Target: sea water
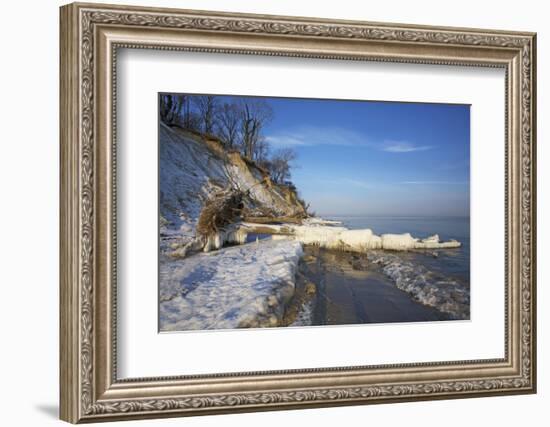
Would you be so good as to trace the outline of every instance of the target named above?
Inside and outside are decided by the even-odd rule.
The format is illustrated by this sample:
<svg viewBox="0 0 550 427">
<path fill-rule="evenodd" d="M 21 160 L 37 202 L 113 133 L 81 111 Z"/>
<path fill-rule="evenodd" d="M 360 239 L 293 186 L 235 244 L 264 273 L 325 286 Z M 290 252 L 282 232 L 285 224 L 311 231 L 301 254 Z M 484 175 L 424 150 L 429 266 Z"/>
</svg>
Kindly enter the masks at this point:
<svg viewBox="0 0 550 427">
<path fill-rule="evenodd" d="M 436 307 L 450 314 L 452 318 L 468 319 L 470 303 L 470 217 L 460 217 L 363 216 L 332 216 L 328 218 L 340 221 L 349 229 L 360 229 L 369 228 L 377 235 L 388 233 L 397 234 L 408 233 L 417 238 L 424 238 L 437 233 L 441 241 L 455 239 L 462 243 L 461 248 L 429 250 L 417 250 L 405 252 L 376 251 L 369 255 L 369 259 L 381 266 L 384 273 L 400 288 L 408 292 L 420 302 Z"/>
</svg>

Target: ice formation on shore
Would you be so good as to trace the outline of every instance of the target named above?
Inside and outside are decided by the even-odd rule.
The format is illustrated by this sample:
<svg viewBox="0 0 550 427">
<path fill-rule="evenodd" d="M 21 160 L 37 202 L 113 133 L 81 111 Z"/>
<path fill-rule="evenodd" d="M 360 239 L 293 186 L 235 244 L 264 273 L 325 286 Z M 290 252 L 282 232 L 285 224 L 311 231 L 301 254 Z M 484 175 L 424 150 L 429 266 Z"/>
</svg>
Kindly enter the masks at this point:
<svg viewBox="0 0 550 427">
<path fill-rule="evenodd" d="M 241 223 L 241 227 L 247 232 L 255 232 L 259 230 L 265 233 L 272 233 L 275 239 L 288 238 L 294 239 L 304 244 L 315 245 L 328 249 L 333 249 L 364 253 L 373 249 L 382 249 L 400 251 L 415 249 L 433 249 L 456 248 L 461 246 L 460 242 L 453 240 L 441 243 L 437 234 L 424 239 L 415 238 L 408 233 L 400 234 L 388 234 L 376 235 L 369 229 L 350 230 L 344 227 L 312 224 L 304 225 L 283 224 L 285 225 Z"/>
</svg>

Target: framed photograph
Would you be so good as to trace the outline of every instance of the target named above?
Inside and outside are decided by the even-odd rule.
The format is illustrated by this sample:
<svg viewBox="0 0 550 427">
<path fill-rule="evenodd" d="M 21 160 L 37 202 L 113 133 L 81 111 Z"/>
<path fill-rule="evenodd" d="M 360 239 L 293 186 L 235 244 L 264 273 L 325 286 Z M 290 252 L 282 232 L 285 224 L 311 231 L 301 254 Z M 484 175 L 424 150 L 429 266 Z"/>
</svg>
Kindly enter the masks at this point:
<svg viewBox="0 0 550 427">
<path fill-rule="evenodd" d="M 60 352 L 61 418 L 71 423 L 527 393 L 536 392 L 536 312 L 535 33 L 420 26 L 76 3 L 61 7 L 61 215 Z"/>
</svg>

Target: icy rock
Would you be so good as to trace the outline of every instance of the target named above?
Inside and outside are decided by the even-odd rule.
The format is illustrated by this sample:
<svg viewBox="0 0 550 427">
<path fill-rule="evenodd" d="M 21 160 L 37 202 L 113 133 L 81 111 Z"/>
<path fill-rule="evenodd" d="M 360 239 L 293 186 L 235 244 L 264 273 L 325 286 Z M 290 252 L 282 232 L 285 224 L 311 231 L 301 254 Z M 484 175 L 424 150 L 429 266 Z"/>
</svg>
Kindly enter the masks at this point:
<svg viewBox="0 0 550 427">
<path fill-rule="evenodd" d="M 418 240 L 414 238 L 408 232 L 403 234 L 384 234 L 381 236 L 382 242 L 382 248 L 390 250 L 405 250 L 414 248 Z"/>
<path fill-rule="evenodd" d="M 433 235 L 421 240 L 422 243 L 439 243 L 439 235 L 437 234 L 435 234 Z"/>
</svg>

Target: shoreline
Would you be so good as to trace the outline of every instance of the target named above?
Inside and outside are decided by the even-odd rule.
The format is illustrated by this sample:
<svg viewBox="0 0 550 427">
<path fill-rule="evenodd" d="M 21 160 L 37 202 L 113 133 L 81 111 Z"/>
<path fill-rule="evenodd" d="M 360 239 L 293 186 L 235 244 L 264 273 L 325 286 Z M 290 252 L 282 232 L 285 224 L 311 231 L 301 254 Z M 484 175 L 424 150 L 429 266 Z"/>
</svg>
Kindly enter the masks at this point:
<svg viewBox="0 0 550 427">
<path fill-rule="evenodd" d="M 256 256 L 269 259 L 269 255 L 263 252 L 266 243 L 274 247 L 288 243 L 299 244 L 304 253 L 294 261 L 292 278 L 287 279 L 286 297 L 281 298 L 277 289 L 281 285 L 272 279 L 257 277 L 244 280 L 240 277 L 241 287 L 252 286 L 248 292 L 256 292 L 251 284 L 264 281 L 265 290 L 254 315 L 250 307 L 233 305 L 233 313 L 248 312 L 246 321 L 239 315 L 240 321 L 226 321 L 223 313 L 217 317 L 221 322 L 196 323 L 190 319 L 181 323 L 171 315 L 173 326 L 161 329 L 184 330 L 337 325 L 452 320 L 469 319 L 469 286 L 464 292 L 450 276 L 435 275 L 433 271 L 425 269 L 416 255 L 439 257 L 430 247 L 405 249 L 401 246 L 396 250 L 365 246 L 360 239 L 376 237 L 370 229 L 349 230 L 336 221 L 308 217 L 301 226 L 293 223 L 262 224 L 246 223 L 247 231 L 236 238 L 220 239 L 219 247 L 188 254 L 184 257 L 166 256 L 164 262 L 174 265 L 184 266 L 187 261 L 205 256 L 217 263 L 222 261 L 227 249 L 234 248 L 255 252 Z M 182 300 L 192 299 L 196 289 L 193 277 L 180 276 L 178 283 L 169 284 L 175 290 L 180 289 Z M 210 308 L 192 305 L 193 311 L 203 317 L 209 313 Z M 405 233 L 409 242 L 438 242 L 438 237 L 419 240 Z M 242 223 L 235 223 L 226 230 L 220 230 L 220 234 L 241 230 Z M 353 246 L 342 243 L 341 236 L 347 236 L 348 240 L 360 244 Z M 227 299 L 232 291 L 228 286 L 219 296 Z M 263 274 L 269 273 L 274 266 L 269 261 Z M 239 269 L 241 259 L 234 259 L 234 267 Z M 202 282 L 198 291 L 210 285 Z M 272 233 L 283 230 L 284 235 Z M 445 245 L 434 249 L 446 249 Z M 160 301 L 164 307 L 167 302 Z"/>
<path fill-rule="evenodd" d="M 410 294 L 400 289 L 373 264 L 368 262 L 366 256 L 305 245 L 304 254 L 300 262 L 297 276 L 296 296 L 291 300 L 283 318 L 283 326 L 314 326 L 433 321 L 451 320 L 447 314 L 414 300 Z M 315 292 L 304 292 L 305 286 L 315 285 Z M 308 313 L 301 313 L 301 309 Z M 301 307 L 295 306 L 301 303 Z"/>
</svg>

